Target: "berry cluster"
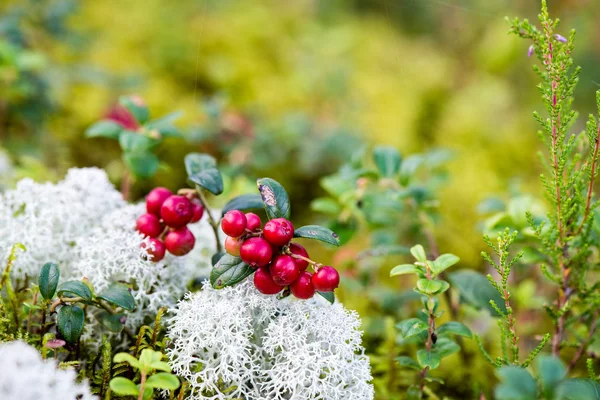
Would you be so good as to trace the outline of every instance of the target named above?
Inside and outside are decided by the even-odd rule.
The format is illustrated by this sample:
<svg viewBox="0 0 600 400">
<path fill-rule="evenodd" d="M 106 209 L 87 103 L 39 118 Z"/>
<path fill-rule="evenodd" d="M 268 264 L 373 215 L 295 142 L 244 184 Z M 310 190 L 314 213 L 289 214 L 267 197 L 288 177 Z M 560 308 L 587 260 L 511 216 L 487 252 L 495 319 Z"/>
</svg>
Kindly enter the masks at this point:
<svg viewBox="0 0 600 400">
<path fill-rule="evenodd" d="M 254 284 L 259 291 L 264 294 L 276 294 L 280 292 L 287 286 L 294 296 L 301 299 L 307 299 L 312 297 L 316 291 L 330 292 L 338 287 L 340 278 L 336 269 L 329 266 L 323 266 L 311 260 L 305 248 L 296 243 L 291 243 L 294 233 L 294 227 L 290 221 L 284 218 L 277 218 L 270 220 L 262 227 L 260 217 L 253 213 L 245 213 L 237 210 L 233 210 L 226 213 L 221 222 L 222 231 L 228 236 L 225 241 L 225 249 L 231 255 L 240 257 L 246 263 L 257 270 L 254 274 Z M 314 268 L 313 274 L 307 271 L 309 264 Z"/>
<path fill-rule="evenodd" d="M 204 213 L 204 207 L 198 198 L 194 196 L 193 191 L 187 191 L 185 195 L 175 195 L 167 189 L 162 187 L 156 187 L 146 197 L 146 205 L 147 213 L 139 217 L 136 222 L 137 231 L 150 238 L 149 243 L 154 245 L 147 248 L 148 252 L 152 257 L 152 261 L 157 262 L 163 259 L 167 251 L 176 256 L 182 256 L 190 252 L 195 244 L 195 237 L 187 227 L 188 224 L 200 221 Z M 146 242 L 141 246 L 146 247 Z"/>
</svg>

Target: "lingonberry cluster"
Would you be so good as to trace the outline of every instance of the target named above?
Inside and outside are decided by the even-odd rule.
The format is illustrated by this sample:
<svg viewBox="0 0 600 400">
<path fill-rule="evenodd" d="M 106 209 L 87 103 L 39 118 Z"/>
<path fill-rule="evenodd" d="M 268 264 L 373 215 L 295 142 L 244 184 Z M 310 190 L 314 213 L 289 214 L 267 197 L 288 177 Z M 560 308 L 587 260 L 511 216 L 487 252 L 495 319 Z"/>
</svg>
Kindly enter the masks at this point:
<svg viewBox="0 0 600 400">
<path fill-rule="evenodd" d="M 188 224 L 200 221 L 204 213 L 204 208 L 200 200 L 195 195 L 193 190 L 182 191 L 183 195 L 175 194 L 163 187 L 156 187 L 146 197 L 146 207 L 147 213 L 139 217 L 136 222 L 137 230 L 145 236 L 149 237 L 147 253 L 152 256 L 152 261 L 157 262 L 163 259 L 167 251 L 176 256 L 182 256 L 190 252 L 195 244 L 195 237 L 187 227 Z M 141 246 L 146 247 L 146 242 Z"/>
<path fill-rule="evenodd" d="M 239 257 L 247 264 L 256 269 L 253 279 L 256 287 L 262 294 L 277 294 L 287 287 L 294 296 L 301 299 L 307 299 L 312 297 L 316 291 L 325 292 L 330 292 L 338 287 L 340 278 L 336 269 L 330 266 L 324 266 L 311 260 L 304 247 L 291 241 L 294 235 L 294 226 L 290 221 L 284 218 L 275 218 L 266 222 L 263 229 L 260 217 L 253 213 L 244 213 L 238 210 L 233 210 L 226 213 L 221 222 L 222 231 L 227 235 L 225 242 L 225 249 L 230 255 Z M 308 265 L 313 267 L 314 273 L 307 272 Z"/>
</svg>

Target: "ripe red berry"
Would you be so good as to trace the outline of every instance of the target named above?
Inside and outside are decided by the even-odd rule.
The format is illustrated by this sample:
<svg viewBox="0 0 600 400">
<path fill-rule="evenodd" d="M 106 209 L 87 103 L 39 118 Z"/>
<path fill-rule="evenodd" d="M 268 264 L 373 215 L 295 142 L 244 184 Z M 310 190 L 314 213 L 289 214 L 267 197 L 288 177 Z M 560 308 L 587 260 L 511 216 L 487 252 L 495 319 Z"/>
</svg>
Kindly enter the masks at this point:
<svg viewBox="0 0 600 400">
<path fill-rule="evenodd" d="M 165 240 L 165 245 L 167 250 L 172 254 L 176 256 L 182 256 L 190 252 L 193 248 L 195 244 L 195 238 L 191 231 L 187 227 L 183 227 L 171 231 L 166 235 Z"/>
<path fill-rule="evenodd" d="M 296 280 L 299 276 L 301 272 L 291 256 L 287 255 L 280 255 L 274 258 L 270 268 L 270 272 L 274 282 L 282 286 L 286 286 L 290 284 Z"/>
<path fill-rule="evenodd" d="M 148 240 L 148 244 L 142 243 L 141 247 L 145 249 L 149 256 L 151 256 L 151 261 L 158 262 L 164 258 L 166 249 L 164 244 L 160 239 L 152 238 Z"/>
<path fill-rule="evenodd" d="M 190 222 L 193 223 L 200 221 L 204 213 L 204 208 L 202 204 L 199 199 L 195 198 L 191 200 L 193 212 L 193 216 Z"/>
<path fill-rule="evenodd" d="M 152 214 L 144 214 L 137 218 L 136 223 L 136 227 L 139 232 L 144 235 L 152 238 L 156 237 L 160 235 L 163 229 L 159 218 Z"/>
<path fill-rule="evenodd" d="M 273 244 L 278 246 L 282 246 L 288 243 L 293 237 L 294 232 L 294 228 L 291 222 L 284 218 L 278 218 L 270 220 L 266 223 L 263 230 L 263 234 L 266 240 Z"/>
<path fill-rule="evenodd" d="M 291 243 L 289 246 L 289 250 L 294 254 L 308 258 L 309 258 L 309 255 L 304 247 L 300 245 L 295 243 Z M 306 270 L 308 266 L 308 262 L 304 260 L 296 258 L 293 259 L 301 272 Z"/>
<path fill-rule="evenodd" d="M 172 192 L 164 187 L 157 187 L 150 192 L 146 197 L 146 206 L 147 212 L 156 216 L 159 217 L 161 216 L 161 208 L 165 200 L 171 196 L 172 196 Z"/>
<path fill-rule="evenodd" d="M 239 238 L 235 238 L 233 237 L 227 236 L 225 240 L 225 249 L 227 253 L 233 256 L 240 256 L 240 251 L 241 247 L 244 242 L 244 241 Z"/>
<path fill-rule="evenodd" d="M 173 195 L 166 199 L 161 207 L 161 216 L 164 223 L 170 227 L 175 228 L 183 227 L 190 222 L 194 214 L 191 202 L 188 198 L 178 195 Z"/>
<path fill-rule="evenodd" d="M 274 282 L 269 271 L 269 268 L 265 266 L 265 267 L 258 268 L 254 274 L 253 280 L 255 286 L 261 293 L 270 295 L 279 293 L 282 289 L 282 286 L 280 286 Z"/>
<path fill-rule="evenodd" d="M 247 225 L 247 221 L 246 217 L 244 213 L 238 210 L 231 210 L 226 213 L 223 217 L 221 222 L 221 226 L 224 233 L 229 236 L 234 237 L 238 237 L 242 235 L 245 231 Z"/>
<path fill-rule="evenodd" d="M 243 261 L 254 268 L 265 266 L 270 263 L 273 253 L 270 244 L 264 239 L 257 237 L 253 237 L 244 241 L 240 249 L 240 255 Z"/>
<path fill-rule="evenodd" d="M 305 271 L 301 273 L 297 280 L 292 283 L 289 287 L 292 294 L 296 297 L 300 299 L 308 299 L 312 297 L 315 293 L 315 289 L 311 281 L 311 274 Z"/>
<path fill-rule="evenodd" d="M 322 266 L 312 277 L 312 283 L 316 290 L 324 292 L 328 292 L 332 291 L 339 286 L 340 278 L 338 271 L 334 268 L 330 266 Z"/>
<path fill-rule="evenodd" d="M 246 213 L 245 216 L 246 216 L 247 222 L 246 229 L 247 229 L 251 231 L 256 231 L 261 228 L 262 224 L 261 220 L 259 216 L 253 213 Z"/>
</svg>

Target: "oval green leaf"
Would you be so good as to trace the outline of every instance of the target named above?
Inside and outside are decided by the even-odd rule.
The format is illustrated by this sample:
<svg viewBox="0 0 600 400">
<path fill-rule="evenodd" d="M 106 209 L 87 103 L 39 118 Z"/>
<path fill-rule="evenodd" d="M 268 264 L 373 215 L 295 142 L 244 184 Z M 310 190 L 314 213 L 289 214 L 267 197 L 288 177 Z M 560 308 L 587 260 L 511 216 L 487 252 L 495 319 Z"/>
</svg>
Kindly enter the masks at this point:
<svg viewBox="0 0 600 400">
<path fill-rule="evenodd" d="M 420 268 L 413 264 L 401 264 L 403 265 L 398 265 L 391 270 L 390 273 L 390 277 L 407 274 L 415 274 L 422 273 L 422 270 Z"/>
<path fill-rule="evenodd" d="M 131 293 L 130 294 L 129 288 L 126 284 L 115 282 L 97 296 L 100 299 L 102 299 L 112 304 L 122 308 L 128 311 L 133 311 L 135 308 L 135 300 Z"/>
<path fill-rule="evenodd" d="M 490 312 L 492 316 L 498 316 L 498 314 L 490 304 L 492 299 L 502 312 L 506 312 L 505 304 L 504 300 L 488 280 L 485 276 L 475 271 L 469 270 L 459 270 L 448 274 L 448 278 L 452 284 L 453 288 L 459 291 L 461 299 L 478 309 L 486 309 Z"/>
<path fill-rule="evenodd" d="M 139 395 L 139 391 L 137 385 L 129 379 L 121 377 L 117 377 L 110 380 L 109 386 L 111 390 L 115 393 L 121 396 L 135 396 Z"/>
<path fill-rule="evenodd" d="M 143 178 L 147 178 L 151 177 L 155 174 L 158 169 L 159 165 L 159 160 L 157 156 L 152 153 L 148 152 L 135 153 L 129 152 L 123 153 L 123 160 L 127 166 L 136 177 Z"/>
<path fill-rule="evenodd" d="M 453 254 L 448 253 L 442 255 L 435 260 L 432 264 L 432 272 L 436 275 L 440 274 L 440 273 L 459 262 L 460 258 Z"/>
<path fill-rule="evenodd" d="M 212 270 L 210 276 L 210 283 L 215 289 L 219 289 L 237 284 L 250 275 L 255 271 L 252 267 L 242 261 L 241 258 L 232 256 L 228 254 L 224 254 L 217 264 Z"/>
<path fill-rule="evenodd" d="M 396 324 L 396 328 L 400 330 L 401 335 L 406 339 L 419 334 L 429 329 L 427 323 L 417 318 L 409 318 L 411 319 L 404 320 Z"/>
<path fill-rule="evenodd" d="M 46 263 L 42 268 L 40 272 L 39 279 L 39 284 L 40 294 L 45 298 L 43 299 L 49 300 L 53 298 L 56 292 L 60 276 L 60 271 L 57 264 L 51 263 Z"/>
<path fill-rule="evenodd" d="M 128 130 L 124 130 L 119 137 L 119 142 L 121 147 L 124 152 L 133 153 L 142 153 L 150 151 L 154 147 L 160 142 L 145 135 L 138 132 Z"/>
<path fill-rule="evenodd" d="M 495 398 L 499 400 L 537 400 L 537 385 L 535 380 L 528 371 L 523 368 L 515 366 L 504 366 L 499 369 L 497 373 L 500 379 L 501 383 L 496 386 L 495 391 Z"/>
<path fill-rule="evenodd" d="M 425 251 L 422 245 L 414 245 L 410 250 L 410 252 L 416 260 L 420 262 L 424 262 L 428 260 L 427 259 Z"/>
<path fill-rule="evenodd" d="M 256 209 L 261 209 L 264 207 L 261 196 L 258 194 L 245 194 L 234 198 L 231 200 L 223 207 L 222 212 L 223 216 L 227 212 L 233 210 L 237 210 L 244 211 Z"/>
<path fill-rule="evenodd" d="M 58 330 L 66 341 L 70 343 L 76 343 L 78 340 L 83 330 L 84 322 L 84 312 L 78 305 L 63 305 L 58 312 L 57 322 Z"/>
<path fill-rule="evenodd" d="M 453 321 L 440 325 L 437 331 L 438 335 L 448 334 L 452 334 L 462 336 L 469 338 L 472 338 L 472 333 L 469 328 L 465 325 L 459 322 Z"/>
<path fill-rule="evenodd" d="M 118 140 L 119 136 L 123 129 L 123 126 L 114 121 L 108 120 L 102 120 L 97 122 L 88 128 L 85 133 L 86 137 L 90 138 L 97 137 L 101 137 L 113 139 Z"/>
<path fill-rule="evenodd" d="M 124 324 L 121 322 L 125 314 L 121 313 L 117 314 L 111 314 L 104 310 L 96 315 L 96 317 L 102 325 L 111 331 L 116 333 L 120 332 L 123 328 Z"/>
<path fill-rule="evenodd" d="M 398 150 L 392 147 L 388 146 L 375 146 L 373 153 L 373 157 L 376 165 L 378 169 L 382 176 L 387 177 L 393 177 L 399 172 L 401 163 L 401 156 Z"/>
<path fill-rule="evenodd" d="M 283 186 L 276 181 L 270 178 L 257 179 L 257 184 L 267 215 L 268 219 L 283 218 L 290 219 L 291 208 L 289 198 L 287 193 Z"/>
<path fill-rule="evenodd" d="M 191 153 L 186 155 L 184 161 L 189 180 L 215 195 L 220 195 L 223 191 L 223 182 L 221 174 L 217 168 L 215 159 L 210 155 L 198 153 Z"/>
<path fill-rule="evenodd" d="M 115 363 L 120 363 L 125 362 L 132 366 L 132 367 L 140 369 L 139 368 L 139 363 L 138 359 L 127 353 L 122 352 L 116 354 L 113 359 L 114 364 Z"/>
<path fill-rule="evenodd" d="M 164 372 L 160 372 L 152 375 L 146 380 L 146 386 L 151 388 L 162 389 L 173 390 L 177 389 L 180 385 L 180 381 L 175 375 L 168 373 Z"/>
<path fill-rule="evenodd" d="M 446 281 L 431 279 L 431 280 L 423 278 L 417 281 L 417 288 L 421 293 L 429 295 L 437 294 L 442 293 L 449 289 L 449 285 Z"/>
<path fill-rule="evenodd" d="M 92 298 L 92 294 L 88 286 L 83 283 L 79 281 L 67 281 L 60 285 L 57 292 L 58 296 L 66 295 L 68 297 L 80 297 L 86 301 L 90 301 Z"/>
<path fill-rule="evenodd" d="M 405 356 L 400 356 L 396 358 L 396 360 L 400 366 L 417 370 L 421 369 L 417 362 L 412 359 L 411 357 Z"/>
<path fill-rule="evenodd" d="M 428 351 L 425 349 L 421 349 L 417 351 L 417 358 L 419 365 L 423 368 L 428 368 L 431 370 L 438 368 L 440 364 L 441 359 L 438 353 Z"/>
<path fill-rule="evenodd" d="M 312 239 L 338 246 L 340 245 L 340 241 L 338 235 L 330 229 L 328 228 L 316 225 L 307 225 L 299 228 L 294 231 L 294 237 Z"/>
</svg>

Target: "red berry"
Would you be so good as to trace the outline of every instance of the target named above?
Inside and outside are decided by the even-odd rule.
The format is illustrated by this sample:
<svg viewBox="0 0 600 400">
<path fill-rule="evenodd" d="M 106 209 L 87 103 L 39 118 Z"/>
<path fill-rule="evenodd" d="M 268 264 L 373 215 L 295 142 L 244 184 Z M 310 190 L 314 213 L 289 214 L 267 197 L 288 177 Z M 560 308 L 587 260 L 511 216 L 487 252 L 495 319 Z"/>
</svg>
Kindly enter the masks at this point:
<svg viewBox="0 0 600 400">
<path fill-rule="evenodd" d="M 289 287 L 292 294 L 296 297 L 300 299 L 308 299 L 312 297 L 315 293 L 315 289 L 311 281 L 311 274 L 305 271 L 301 273 L 297 280 L 292 283 Z"/>
<path fill-rule="evenodd" d="M 270 263 L 273 253 L 270 244 L 264 239 L 257 237 L 253 237 L 244 241 L 240 249 L 240 255 L 243 261 L 254 268 L 265 266 Z"/>
<path fill-rule="evenodd" d="M 204 208 L 202 204 L 199 199 L 195 198 L 191 200 L 193 212 L 193 216 L 190 222 L 193 223 L 200 221 L 204 213 Z"/>
<path fill-rule="evenodd" d="M 340 278 L 338 271 L 334 268 L 330 266 L 322 266 L 312 277 L 312 283 L 316 290 L 324 292 L 330 292 L 339 286 Z"/>
<path fill-rule="evenodd" d="M 300 245 L 295 243 L 291 243 L 289 246 L 289 250 L 294 254 L 305 257 L 305 258 L 309 258 L 309 256 L 306 250 L 303 246 Z M 300 271 L 305 271 L 307 268 L 309 263 L 306 261 L 301 259 L 295 258 L 294 259 L 294 260 Z"/>
<path fill-rule="evenodd" d="M 173 192 L 163 187 L 157 187 L 150 192 L 146 197 L 146 206 L 147 212 L 156 216 L 159 217 L 161 216 L 161 207 L 167 198 L 171 197 Z"/>
<path fill-rule="evenodd" d="M 187 227 L 183 227 L 178 229 L 173 230 L 168 233 L 165 238 L 165 245 L 167 250 L 172 254 L 176 256 L 182 256 L 190 252 L 193 248 L 195 244 L 195 238 L 191 231 Z"/>
<path fill-rule="evenodd" d="M 274 258 L 270 268 L 270 272 L 274 282 L 282 286 L 286 286 L 290 284 L 296 280 L 299 276 L 301 272 L 291 256 L 287 255 L 281 255 Z"/>
<path fill-rule="evenodd" d="M 247 222 L 246 229 L 247 229 L 251 231 L 256 231 L 261 228 L 262 224 L 261 220 L 259 216 L 253 213 L 246 213 L 245 216 L 246 216 Z"/>
<path fill-rule="evenodd" d="M 282 289 L 282 286 L 277 285 L 272 278 L 270 273 L 268 267 L 265 266 L 257 269 L 255 273 L 253 278 L 255 287 L 263 294 L 270 294 L 270 295 L 279 293 Z"/>
<path fill-rule="evenodd" d="M 232 237 L 228 236 L 225 240 L 225 249 L 227 253 L 233 256 L 240 256 L 240 249 L 244 241 L 237 238 Z"/>
<path fill-rule="evenodd" d="M 147 243 L 142 243 L 141 247 L 145 249 L 149 256 L 151 256 L 151 261 L 158 262 L 164 258 L 166 249 L 164 243 L 160 240 L 155 238 L 151 238 Z"/>
<path fill-rule="evenodd" d="M 221 222 L 221 226 L 224 233 L 229 236 L 234 237 L 238 237 L 244 234 L 247 225 L 247 221 L 246 217 L 244 213 L 238 210 L 231 210 L 226 213 L 223 217 Z"/>
<path fill-rule="evenodd" d="M 136 221 L 136 227 L 138 231 L 144 235 L 152 238 L 156 237 L 160 235 L 163 229 L 159 218 L 152 214 L 142 214 Z"/>
<path fill-rule="evenodd" d="M 190 222 L 194 214 L 192 205 L 189 199 L 183 196 L 177 195 L 173 195 L 165 200 L 161 208 L 161 216 L 164 223 L 170 227 L 175 228 L 183 227 Z"/>
<path fill-rule="evenodd" d="M 294 228 L 291 222 L 284 218 L 278 218 L 270 220 L 266 223 L 264 227 L 263 234 L 266 240 L 273 244 L 278 246 L 282 246 L 288 243 L 293 237 L 294 232 Z"/>
</svg>

